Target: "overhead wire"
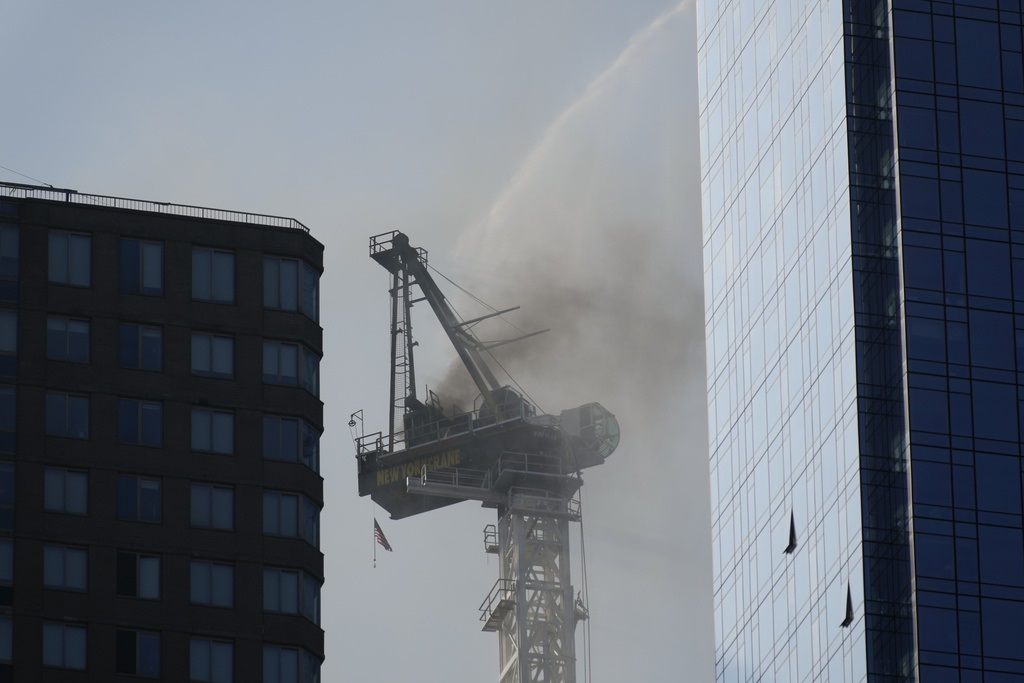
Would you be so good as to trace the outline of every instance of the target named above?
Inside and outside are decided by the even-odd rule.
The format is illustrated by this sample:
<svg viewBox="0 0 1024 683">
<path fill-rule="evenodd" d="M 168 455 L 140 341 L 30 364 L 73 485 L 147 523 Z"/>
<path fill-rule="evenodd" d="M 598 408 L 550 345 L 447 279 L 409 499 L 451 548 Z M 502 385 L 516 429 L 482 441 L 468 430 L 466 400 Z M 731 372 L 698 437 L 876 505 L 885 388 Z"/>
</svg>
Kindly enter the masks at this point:
<svg viewBox="0 0 1024 683">
<path fill-rule="evenodd" d="M 0 165 L 0 169 L 8 171 L 17 175 L 28 179 L 46 186 L 51 188 L 55 187 L 53 185 L 44 181 L 38 179 L 5 166 Z"/>
<path fill-rule="evenodd" d="M 536 400 L 527 392 L 487 347 L 481 345 L 481 349 L 492 360 L 521 394 L 528 399 L 531 404 L 542 410 Z M 429 269 L 461 292 L 492 312 L 497 313 L 498 309 L 484 301 L 445 275 L 432 265 L 427 265 Z M 527 332 L 499 314 L 496 317 L 522 334 L 528 334 Z M 449 305 L 459 318 L 463 318 L 449 300 Z"/>
</svg>

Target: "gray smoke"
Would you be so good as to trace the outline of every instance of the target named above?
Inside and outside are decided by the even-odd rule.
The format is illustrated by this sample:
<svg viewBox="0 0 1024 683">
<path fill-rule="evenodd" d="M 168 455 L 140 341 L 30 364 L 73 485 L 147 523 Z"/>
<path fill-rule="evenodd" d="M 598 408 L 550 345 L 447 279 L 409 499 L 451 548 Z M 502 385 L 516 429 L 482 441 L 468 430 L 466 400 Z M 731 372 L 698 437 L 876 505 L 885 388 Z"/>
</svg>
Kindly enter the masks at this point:
<svg viewBox="0 0 1024 683">
<path fill-rule="evenodd" d="M 685 47 L 693 44 L 693 11 L 684 2 L 637 35 L 617 61 L 552 124 L 488 214 L 462 237 L 451 275 L 495 307 L 522 306 L 507 317 L 524 331 L 551 328 L 549 333 L 495 350 L 495 356 L 545 412 L 553 413 L 595 400 L 617 415 L 623 433 L 620 447 L 605 466 L 588 471 L 585 504 L 590 558 L 591 586 L 595 670 L 602 680 L 664 680 L 666 661 L 683 663 L 688 680 L 713 680 L 713 644 L 710 634 L 710 544 L 704 361 L 704 340 L 696 104 L 690 96 L 697 88 L 674 84 L 695 77 L 693 59 Z M 457 402 L 477 393 L 460 364 L 454 365 L 439 385 L 439 392 Z M 519 333 L 497 322 L 477 327 L 484 340 L 513 337 Z M 639 634 L 649 650 L 609 653 L 620 636 L 636 644 Z"/>
</svg>

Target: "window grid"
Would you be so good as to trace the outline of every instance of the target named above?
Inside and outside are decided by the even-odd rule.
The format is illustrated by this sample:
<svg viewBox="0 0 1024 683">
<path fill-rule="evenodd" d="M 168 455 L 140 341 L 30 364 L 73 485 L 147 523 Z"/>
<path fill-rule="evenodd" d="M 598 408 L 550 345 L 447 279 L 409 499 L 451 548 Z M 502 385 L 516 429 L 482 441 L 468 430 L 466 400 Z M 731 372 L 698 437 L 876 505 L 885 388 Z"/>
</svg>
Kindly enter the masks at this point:
<svg viewBox="0 0 1024 683">
<path fill-rule="evenodd" d="M 161 295 L 163 291 L 163 244 L 159 242 L 121 238 L 120 283 L 121 292 L 149 295 Z"/>
<path fill-rule="evenodd" d="M 234 489 L 228 486 L 219 486 L 210 484 L 195 483 L 191 484 L 191 526 L 229 531 L 233 529 Z"/>
<path fill-rule="evenodd" d="M 205 683 L 233 683 L 233 643 L 209 638 L 190 638 L 190 680 Z"/>
<path fill-rule="evenodd" d="M 48 511 L 84 515 L 88 513 L 88 473 L 84 471 L 77 471 L 51 467 L 47 467 L 44 474 L 44 509 Z"/>
<path fill-rule="evenodd" d="M 90 321 L 57 316 L 49 316 L 47 322 L 47 358 L 51 360 L 58 360 L 76 363 L 88 363 L 90 359 Z"/>
<path fill-rule="evenodd" d="M 116 629 L 116 673 L 155 678 L 160 676 L 160 659 L 161 637 L 159 632 L 140 631 L 127 629 Z"/>
<path fill-rule="evenodd" d="M 120 474 L 118 478 L 118 518 L 123 520 L 156 523 L 160 523 L 161 513 L 161 483 L 159 479 Z"/>
<path fill-rule="evenodd" d="M 153 600 L 159 600 L 161 579 L 160 574 L 160 556 L 156 555 L 122 551 L 118 551 L 116 560 L 117 564 L 116 591 L 119 596 Z"/>
<path fill-rule="evenodd" d="M 234 414 L 230 412 L 203 408 L 193 408 L 191 414 L 191 449 L 198 451 L 203 451 L 221 454 L 234 454 Z"/>
<path fill-rule="evenodd" d="M 83 592 L 87 590 L 88 576 L 88 556 L 86 548 L 81 548 L 48 544 L 44 546 L 43 559 L 43 584 L 48 588 L 53 588 Z"/>
<path fill-rule="evenodd" d="M 86 670 L 86 644 L 87 632 L 85 626 L 49 622 L 43 624 L 43 665 L 46 666 L 82 670 Z"/>
<path fill-rule="evenodd" d="M 162 442 L 162 404 L 157 402 L 151 402 L 132 399 L 119 399 L 119 433 L 118 438 L 121 443 L 155 447 L 159 447 Z"/>
<path fill-rule="evenodd" d="M 232 564 L 193 560 L 190 567 L 191 603 L 219 607 L 234 607 L 233 585 L 234 581 L 234 568 Z"/>
<path fill-rule="evenodd" d="M 319 293 L 319 273 L 302 260 L 267 255 L 264 259 L 264 307 L 292 311 L 299 311 L 314 321 L 318 321 Z"/>
<path fill-rule="evenodd" d="M 119 363 L 121 367 L 146 370 L 158 371 L 162 370 L 162 328 L 158 327 L 126 323 L 121 323 L 119 327 Z"/>
<path fill-rule="evenodd" d="M 233 348 L 234 341 L 232 337 L 199 332 L 193 332 L 191 339 L 191 366 L 193 374 L 222 378 L 232 378 L 234 374 L 234 367 Z"/>
<path fill-rule="evenodd" d="M 192 255 L 192 293 L 193 299 L 218 303 L 234 303 L 234 252 L 198 247 L 194 247 Z"/>
<path fill-rule="evenodd" d="M 91 237 L 86 234 L 79 234 L 50 230 L 49 235 L 49 249 L 48 276 L 51 283 L 88 287 L 91 285 Z"/>
<path fill-rule="evenodd" d="M 84 439 L 89 438 L 89 398 L 85 396 L 53 392 L 46 392 L 46 433 L 51 436 Z"/>
</svg>

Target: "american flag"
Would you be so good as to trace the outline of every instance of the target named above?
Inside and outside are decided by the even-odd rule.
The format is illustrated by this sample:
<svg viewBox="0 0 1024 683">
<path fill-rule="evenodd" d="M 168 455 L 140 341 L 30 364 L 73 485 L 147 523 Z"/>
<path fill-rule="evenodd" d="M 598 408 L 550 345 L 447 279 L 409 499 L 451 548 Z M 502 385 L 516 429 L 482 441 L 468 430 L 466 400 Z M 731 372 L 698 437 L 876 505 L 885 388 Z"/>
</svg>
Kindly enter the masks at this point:
<svg viewBox="0 0 1024 683">
<path fill-rule="evenodd" d="M 391 552 L 392 548 L 388 542 L 376 519 L 374 519 L 374 535 L 376 542 L 382 546 L 387 551 Z"/>
</svg>

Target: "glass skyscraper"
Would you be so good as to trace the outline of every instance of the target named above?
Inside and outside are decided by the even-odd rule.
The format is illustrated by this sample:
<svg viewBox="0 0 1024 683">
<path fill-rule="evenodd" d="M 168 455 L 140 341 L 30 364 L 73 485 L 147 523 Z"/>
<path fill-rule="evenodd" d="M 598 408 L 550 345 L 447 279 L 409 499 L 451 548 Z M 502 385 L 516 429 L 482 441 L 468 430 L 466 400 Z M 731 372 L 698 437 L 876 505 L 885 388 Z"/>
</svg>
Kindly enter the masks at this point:
<svg viewBox="0 0 1024 683">
<path fill-rule="evenodd" d="M 719 681 L 899 681 L 995 683 L 1024 680 L 1024 519 L 1021 451 L 1024 410 L 1024 71 L 1021 0 L 778 0 L 702 0 L 698 7 L 700 106 L 717 675 Z"/>
</svg>

